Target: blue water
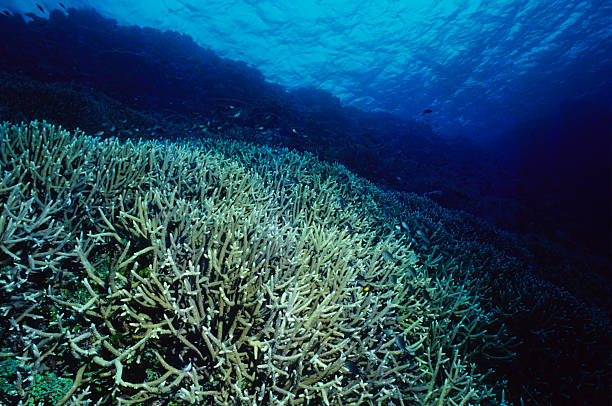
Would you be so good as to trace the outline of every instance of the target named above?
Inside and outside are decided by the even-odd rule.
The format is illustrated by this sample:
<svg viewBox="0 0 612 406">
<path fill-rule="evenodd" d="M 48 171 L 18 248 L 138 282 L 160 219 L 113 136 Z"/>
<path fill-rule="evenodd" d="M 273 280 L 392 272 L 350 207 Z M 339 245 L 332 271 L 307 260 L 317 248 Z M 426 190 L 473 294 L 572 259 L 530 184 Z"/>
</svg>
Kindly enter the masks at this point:
<svg viewBox="0 0 612 406">
<path fill-rule="evenodd" d="M 516 123 L 557 112 L 559 102 L 567 98 L 604 98 L 609 104 L 612 91 L 612 2 L 604 0 L 499 1 L 428 1 L 422 0 L 400 1 L 197 1 L 175 0 L 107 1 L 65 0 L 65 7 L 94 8 L 104 15 L 117 19 L 120 24 L 136 25 L 175 30 L 192 36 L 196 42 L 209 47 L 221 56 L 243 61 L 260 69 L 267 79 L 289 87 L 311 86 L 330 91 L 344 103 L 370 110 L 384 110 L 420 120 L 427 107 L 433 111 L 428 118 L 442 134 L 479 136 L 477 140 L 514 131 Z M 42 15 L 32 1 L 4 0 L 5 9 Z M 58 1 L 40 0 L 39 4 L 47 11 L 58 7 Z"/>
</svg>

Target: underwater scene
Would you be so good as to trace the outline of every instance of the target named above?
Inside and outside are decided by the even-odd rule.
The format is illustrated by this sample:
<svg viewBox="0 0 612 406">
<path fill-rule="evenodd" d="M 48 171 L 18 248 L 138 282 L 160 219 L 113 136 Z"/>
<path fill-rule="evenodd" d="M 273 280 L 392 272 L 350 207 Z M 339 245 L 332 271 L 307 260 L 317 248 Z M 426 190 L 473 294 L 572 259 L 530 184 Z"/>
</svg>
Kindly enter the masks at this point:
<svg viewBox="0 0 612 406">
<path fill-rule="evenodd" d="M 609 405 L 611 381 L 612 53 L 612 2 L 605 0 L 379 0 L 375 1 L 197 0 L 0 0 L 0 405 L 325 405 L 442 406 Z"/>
</svg>

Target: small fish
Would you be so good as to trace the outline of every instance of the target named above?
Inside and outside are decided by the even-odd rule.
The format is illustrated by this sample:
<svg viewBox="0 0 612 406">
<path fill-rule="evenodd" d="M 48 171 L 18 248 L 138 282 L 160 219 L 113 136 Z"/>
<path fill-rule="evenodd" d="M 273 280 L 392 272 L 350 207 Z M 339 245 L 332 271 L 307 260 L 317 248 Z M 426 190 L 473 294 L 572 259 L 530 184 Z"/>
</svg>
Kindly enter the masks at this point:
<svg viewBox="0 0 612 406">
<path fill-rule="evenodd" d="M 409 267 L 406 268 L 406 273 L 412 278 L 416 278 L 416 274 L 413 268 Z"/>
<path fill-rule="evenodd" d="M 100 131 L 99 131 L 96 133 L 95 134 L 96 136 L 100 136 L 104 135 L 104 131 L 102 130 Z"/>
<path fill-rule="evenodd" d="M 239 111 L 232 116 L 234 118 L 235 118 L 239 117 L 241 113 L 241 111 Z"/>
<path fill-rule="evenodd" d="M 60 2 L 58 4 L 64 9 L 66 9 L 65 5 Z"/>
<path fill-rule="evenodd" d="M 409 229 L 408 225 L 405 221 L 401 221 L 401 228 L 405 230 L 405 231 L 409 231 Z"/>
<path fill-rule="evenodd" d="M 257 127 L 258 130 L 262 130 L 265 128 L 262 126 Z"/>
<path fill-rule="evenodd" d="M 35 4 L 39 10 L 43 13 L 45 12 L 43 8 L 40 4 L 37 3 Z"/>
<path fill-rule="evenodd" d="M 390 261 L 395 262 L 396 260 L 390 252 L 386 250 L 383 250 L 382 253 L 382 257 L 386 260 Z"/>
<path fill-rule="evenodd" d="M 427 301 L 431 301 L 431 297 L 426 289 L 423 289 L 423 296 Z"/>
<path fill-rule="evenodd" d="M 409 251 L 408 254 L 408 260 L 407 262 L 411 265 L 418 263 L 419 259 L 417 255 L 414 251 Z"/>
<path fill-rule="evenodd" d="M 434 191 L 427 192 L 423 194 L 424 197 L 433 196 L 442 196 L 443 194 L 444 193 L 440 190 L 432 190 Z"/>
<path fill-rule="evenodd" d="M 368 282 L 361 276 L 357 276 L 355 280 L 356 282 L 360 284 L 364 284 Z"/>
<path fill-rule="evenodd" d="M 9 321 L 12 327 L 8 329 L 11 330 L 15 329 L 16 331 L 20 331 L 20 326 L 15 320 L 12 316 L 11 319 Z M 348 360 L 347 363 L 349 362 Z"/>
<path fill-rule="evenodd" d="M 359 376 L 361 373 L 357 364 L 352 361 L 348 360 L 345 363 L 345 368 L 354 375 Z"/>
<path fill-rule="evenodd" d="M 296 129 L 292 129 L 292 132 L 295 134 L 297 134 L 297 130 Z"/>
<path fill-rule="evenodd" d="M 367 285 L 363 287 L 363 292 L 366 293 L 370 291 L 371 289 L 372 288 L 368 285 Z"/>
<path fill-rule="evenodd" d="M 423 114 L 428 114 L 434 112 L 430 109 L 427 109 L 423 111 Z"/>
<path fill-rule="evenodd" d="M 395 338 L 395 343 L 398 348 L 402 351 L 406 351 L 406 344 L 405 340 L 402 335 L 398 334 Z"/>
</svg>

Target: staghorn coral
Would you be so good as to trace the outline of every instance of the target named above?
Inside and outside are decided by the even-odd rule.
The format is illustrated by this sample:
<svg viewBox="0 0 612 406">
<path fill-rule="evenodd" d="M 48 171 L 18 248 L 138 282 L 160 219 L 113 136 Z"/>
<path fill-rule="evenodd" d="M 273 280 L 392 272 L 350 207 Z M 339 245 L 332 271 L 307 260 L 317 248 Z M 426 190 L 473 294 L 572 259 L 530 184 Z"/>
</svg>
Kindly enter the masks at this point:
<svg viewBox="0 0 612 406">
<path fill-rule="evenodd" d="M 74 382 L 58 404 L 151 404 L 156 401 L 192 404 L 411 404 L 435 405 L 500 404 L 474 360 L 488 356 L 511 356 L 510 340 L 479 306 L 478 285 L 460 266 L 435 254 L 417 254 L 405 234 L 394 226 L 377 200 L 362 198 L 382 193 L 338 165 L 321 164 L 311 155 L 258 147 L 219 139 L 187 144 L 148 142 L 134 144 L 75 135 L 45 123 L 34 122 L 17 126 L 6 123 L 0 129 L 1 165 L 4 179 L 1 185 L 0 246 L 2 313 L 9 322 L 0 329 L 3 359 L 11 358 L 28 367 L 29 375 L 20 378 L 16 394 L 4 393 L 5 400 L 23 399 L 41 374 L 49 370 Z"/>
</svg>

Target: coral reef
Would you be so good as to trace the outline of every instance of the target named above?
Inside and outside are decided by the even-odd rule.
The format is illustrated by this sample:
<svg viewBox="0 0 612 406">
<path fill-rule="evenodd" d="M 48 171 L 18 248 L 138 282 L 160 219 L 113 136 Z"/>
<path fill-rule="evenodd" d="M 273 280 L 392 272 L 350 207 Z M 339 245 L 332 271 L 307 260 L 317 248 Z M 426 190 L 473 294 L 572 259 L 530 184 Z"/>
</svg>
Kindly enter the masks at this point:
<svg viewBox="0 0 612 406">
<path fill-rule="evenodd" d="M 479 360 L 512 357 L 515 343 L 503 326 L 482 308 L 478 280 L 468 267 L 430 249 L 417 248 L 420 229 L 409 232 L 387 213 L 379 198 L 385 194 L 339 165 L 322 163 L 313 156 L 219 139 L 182 143 L 148 141 L 137 143 L 95 139 L 80 133 L 72 134 L 42 121 L 19 125 L 3 124 L 0 128 L 0 201 L 0 309 L 5 322 L 0 327 L 1 362 L 13 360 L 15 387 L 0 394 L 5 403 L 26 399 L 48 377 L 72 380 L 58 404 L 329 404 L 412 404 L 433 405 L 504 404 L 503 385 L 477 364 Z"/>
<path fill-rule="evenodd" d="M 479 362 L 480 367 L 489 366 L 494 369 L 498 379 L 508 379 L 509 399 L 512 404 L 597 405 L 610 398 L 609 391 L 610 364 L 609 360 L 611 328 L 609 313 L 604 306 L 599 307 L 575 292 L 565 289 L 565 284 L 549 281 L 565 277 L 573 283 L 580 283 L 585 292 L 594 291 L 590 288 L 600 282 L 600 291 L 609 291 L 609 284 L 592 275 L 585 263 L 594 264 L 588 257 L 570 258 L 558 248 L 548 248 L 545 253 L 551 256 L 551 264 L 545 265 L 535 259 L 545 242 L 535 244 L 523 236 L 498 229 L 485 221 L 464 212 L 449 210 L 411 194 L 388 192 L 381 196 L 371 197 L 382 204 L 389 218 L 398 218 L 397 225 L 409 235 L 414 251 L 422 256 L 433 251 L 438 252 L 445 258 L 453 258 L 461 264 L 461 271 L 469 270 L 472 277 L 478 280 L 480 303 L 486 313 L 490 314 L 518 340 L 514 349 L 517 355 L 507 362 L 500 362 L 496 359 L 484 359 Z M 558 259 L 564 255 L 565 269 L 560 273 Z"/>
</svg>

